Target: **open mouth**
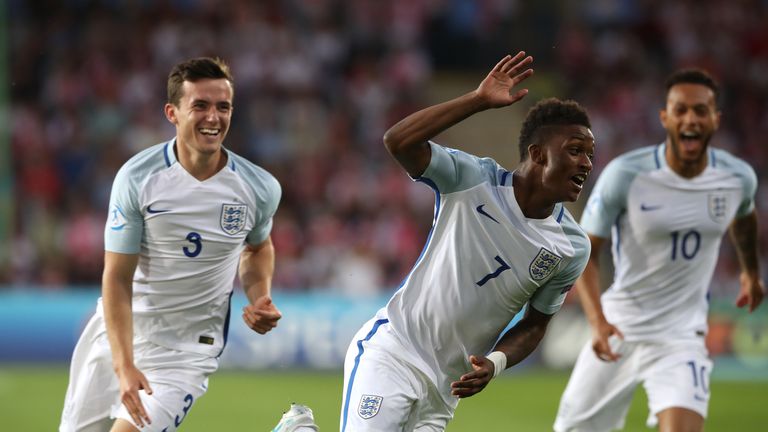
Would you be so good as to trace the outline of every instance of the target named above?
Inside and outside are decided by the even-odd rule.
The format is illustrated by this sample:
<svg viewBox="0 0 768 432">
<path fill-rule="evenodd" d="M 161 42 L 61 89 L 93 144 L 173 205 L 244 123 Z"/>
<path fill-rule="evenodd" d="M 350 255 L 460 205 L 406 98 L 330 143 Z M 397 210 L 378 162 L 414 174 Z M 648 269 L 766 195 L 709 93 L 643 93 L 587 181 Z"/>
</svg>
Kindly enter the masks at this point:
<svg viewBox="0 0 768 432">
<path fill-rule="evenodd" d="M 587 178 L 587 174 L 578 174 L 570 178 L 571 182 L 576 185 L 579 189 L 582 189 L 584 184 L 585 183 Z"/>
<path fill-rule="evenodd" d="M 208 136 L 214 137 L 219 135 L 221 131 L 220 129 L 216 128 L 199 128 L 198 131 L 202 134 Z"/>
<path fill-rule="evenodd" d="M 689 131 L 682 131 L 679 136 L 679 140 L 682 147 L 684 151 L 689 152 L 694 152 L 699 150 L 701 146 L 703 141 L 703 137 L 699 132 Z"/>
</svg>

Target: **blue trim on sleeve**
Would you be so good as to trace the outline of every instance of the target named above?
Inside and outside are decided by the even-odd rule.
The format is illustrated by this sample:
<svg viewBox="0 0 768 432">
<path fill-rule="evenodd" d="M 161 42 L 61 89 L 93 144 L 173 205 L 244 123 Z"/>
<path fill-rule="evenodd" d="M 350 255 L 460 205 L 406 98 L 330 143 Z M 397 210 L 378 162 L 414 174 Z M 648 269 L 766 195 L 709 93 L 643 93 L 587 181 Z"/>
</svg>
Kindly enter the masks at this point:
<svg viewBox="0 0 768 432">
<path fill-rule="evenodd" d="M 352 370 L 347 388 L 344 404 L 343 421 L 341 429 L 341 432 L 344 432 L 347 424 L 349 404 L 351 395 L 351 389 L 352 389 L 355 377 L 360 361 L 360 359 L 364 352 L 363 342 L 370 340 L 378 330 L 380 326 L 389 322 L 388 319 L 379 319 L 374 324 L 372 328 L 366 336 L 365 338 L 357 341 L 358 353 L 355 359 L 354 366 Z"/>
</svg>

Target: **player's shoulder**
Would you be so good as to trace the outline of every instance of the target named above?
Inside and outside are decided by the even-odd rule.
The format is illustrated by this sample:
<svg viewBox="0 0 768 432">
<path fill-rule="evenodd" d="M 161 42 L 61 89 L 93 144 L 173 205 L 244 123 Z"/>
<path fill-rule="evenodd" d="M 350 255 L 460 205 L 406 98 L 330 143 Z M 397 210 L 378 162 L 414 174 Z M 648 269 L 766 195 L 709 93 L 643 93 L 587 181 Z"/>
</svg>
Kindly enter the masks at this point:
<svg viewBox="0 0 768 432">
<path fill-rule="evenodd" d="M 604 194 L 608 194 L 616 196 L 623 196 L 630 186 L 640 174 L 647 173 L 660 169 L 662 164 L 659 158 L 663 156 L 663 151 L 660 145 L 648 146 L 626 152 L 618 156 L 609 162 L 600 174 L 596 187 L 599 190 Z"/>
<path fill-rule="evenodd" d="M 712 168 L 718 171 L 724 171 L 740 180 L 743 188 L 747 195 L 753 195 L 757 187 L 757 176 L 755 171 L 749 163 L 725 150 L 718 148 L 710 148 L 710 164 Z"/>
<path fill-rule="evenodd" d="M 173 140 L 153 145 L 141 151 L 133 156 L 125 162 L 118 172 L 117 177 L 124 181 L 133 182 L 148 178 L 151 174 L 171 166 L 171 160 L 167 152 L 172 151 L 171 144 Z"/>
<path fill-rule="evenodd" d="M 711 165 L 715 168 L 727 170 L 736 174 L 749 172 L 754 173 L 754 169 L 749 163 L 725 150 L 720 148 L 710 148 Z"/>
<path fill-rule="evenodd" d="M 270 172 L 254 163 L 230 150 L 227 150 L 229 168 L 237 175 L 259 196 L 265 193 L 270 196 L 279 197 L 281 193 L 281 187 L 279 182 Z"/>
<path fill-rule="evenodd" d="M 642 172 L 658 169 L 662 166 L 659 158 L 664 154 L 660 145 L 652 145 L 643 147 L 626 152 L 616 157 L 607 165 L 606 170 L 610 169 L 624 173 L 632 173 L 636 174 Z"/>
<path fill-rule="evenodd" d="M 561 203 L 555 206 L 553 215 L 556 215 L 556 219 L 560 225 L 563 232 L 571 244 L 575 252 L 574 256 L 586 258 L 590 255 L 591 244 L 588 236 L 581 226 L 566 207 Z"/>
</svg>

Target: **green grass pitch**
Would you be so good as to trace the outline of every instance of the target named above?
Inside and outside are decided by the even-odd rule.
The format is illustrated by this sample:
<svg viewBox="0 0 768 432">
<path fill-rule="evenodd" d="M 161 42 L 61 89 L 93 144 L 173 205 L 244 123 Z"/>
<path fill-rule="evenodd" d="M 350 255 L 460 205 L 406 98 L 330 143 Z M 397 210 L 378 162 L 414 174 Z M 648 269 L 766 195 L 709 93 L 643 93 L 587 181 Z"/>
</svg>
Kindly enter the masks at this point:
<svg viewBox="0 0 768 432">
<path fill-rule="evenodd" d="M 214 374 L 210 380 L 208 393 L 195 404 L 180 429 L 185 432 L 222 431 L 270 431 L 291 401 L 307 404 L 314 410 L 316 419 L 323 432 L 338 431 L 338 425 L 342 377 L 340 372 L 315 373 L 300 371 L 260 372 L 237 372 L 224 370 Z M 509 373 L 493 382 L 483 393 L 462 402 L 448 428 L 449 432 L 474 431 L 550 431 L 560 395 L 567 381 L 568 373 L 527 370 L 523 372 Z M 43 367 L 0 366 L 0 429 L 10 431 L 56 431 L 67 382 L 67 371 L 63 366 Z M 707 432 L 728 431 L 765 431 L 768 423 L 768 385 L 765 381 L 749 382 L 714 381 L 711 386 L 713 396 L 706 428 Z M 626 431 L 649 431 L 644 425 L 646 414 L 644 393 L 640 389 L 628 414 Z"/>
</svg>

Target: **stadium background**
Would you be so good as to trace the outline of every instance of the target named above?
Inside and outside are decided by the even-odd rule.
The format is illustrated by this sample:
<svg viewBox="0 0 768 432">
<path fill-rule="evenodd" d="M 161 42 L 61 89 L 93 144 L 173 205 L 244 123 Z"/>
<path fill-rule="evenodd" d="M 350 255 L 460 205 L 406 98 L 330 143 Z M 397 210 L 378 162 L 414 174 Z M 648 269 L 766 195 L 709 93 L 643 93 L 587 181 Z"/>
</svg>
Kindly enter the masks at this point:
<svg viewBox="0 0 768 432">
<path fill-rule="evenodd" d="M 230 425 L 272 425 L 289 401 L 260 386 L 277 378 L 291 397 L 314 400 L 331 426 L 337 413 L 343 353 L 354 330 L 386 300 L 419 254 L 431 222 L 432 192 L 410 181 L 384 151 L 380 138 L 388 126 L 417 108 L 471 91 L 502 55 L 522 49 L 535 57 L 536 74 L 529 82 L 531 93 L 520 105 L 477 115 L 440 136 L 437 142 L 495 158 L 507 167 L 515 166 L 518 125 L 527 108 L 542 97 L 572 97 L 588 107 L 597 141 L 596 175 L 617 153 L 662 141 L 664 134 L 658 122 L 665 76 L 679 66 L 706 66 L 722 84 L 723 123 L 712 143 L 750 161 L 759 174 L 758 209 L 764 216 L 768 203 L 768 51 L 768 4 L 765 0 L 661 1 L 652 0 L 524 1 L 411 0 L 135 1 L 6 1 L 0 4 L 0 335 L 0 418 L 10 419 L 11 430 L 51 430 L 57 422 L 66 383 L 66 365 L 82 325 L 94 309 L 102 263 L 104 222 L 111 180 L 121 164 L 139 150 L 172 137 L 173 130 L 162 114 L 167 72 L 176 61 L 197 55 L 218 55 L 230 63 L 236 79 L 235 114 L 226 146 L 273 172 L 285 190 L 273 232 L 278 256 L 273 292 L 285 316 L 279 329 L 267 337 L 256 337 L 235 320 L 221 372 L 212 378 L 211 405 L 221 397 L 224 411 L 202 408 L 190 417 L 189 430 L 212 430 L 199 422 L 219 416 L 244 418 Z M 768 381 L 768 307 L 750 316 L 732 306 L 738 287 L 738 262 L 726 240 L 712 284 L 712 328 L 707 342 L 715 359 L 713 414 L 708 430 L 719 430 L 718 421 L 740 418 L 740 430 L 758 430 L 767 423 L 765 386 Z M 527 414 L 548 426 L 577 350 L 589 334 L 573 293 L 538 352 L 490 391 L 460 407 L 453 431 L 470 430 L 459 418 L 486 419 L 485 430 L 506 430 Z M 763 275 L 768 267 L 768 230 L 763 217 L 760 235 Z M 730 386 L 743 404 L 731 407 L 716 392 Z M 247 400 L 243 411 L 226 411 L 234 397 Z M 312 398 L 306 383 L 321 379 L 319 396 Z M 643 410 L 632 410 L 635 425 L 642 423 Z M 585 198 L 569 207 L 578 217 Z M 522 430 L 545 430 L 547 426 L 520 426 Z"/>
</svg>

